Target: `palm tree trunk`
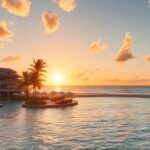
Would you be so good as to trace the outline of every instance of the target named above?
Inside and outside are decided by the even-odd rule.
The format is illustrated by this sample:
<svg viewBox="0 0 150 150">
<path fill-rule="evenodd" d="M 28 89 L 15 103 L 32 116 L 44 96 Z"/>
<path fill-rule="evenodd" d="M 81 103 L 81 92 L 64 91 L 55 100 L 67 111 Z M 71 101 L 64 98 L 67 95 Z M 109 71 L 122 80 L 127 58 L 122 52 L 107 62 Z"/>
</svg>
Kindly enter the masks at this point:
<svg viewBox="0 0 150 150">
<path fill-rule="evenodd" d="M 34 86 L 32 87 L 33 93 L 33 98 L 34 96 Z"/>
<path fill-rule="evenodd" d="M 27 97 L 29 97 L 29 87 L 27 85 Z"/>
<path fill-rule="evenodd" d="M 35 101 L 36 99 L 36 87 L 35 89 Z"/>
<path fill-rule="evenodd" d="M 26 86 L 26 96 L 27 98 L 29 94 L 28 90 L 28 86 Z"/>
</svg>

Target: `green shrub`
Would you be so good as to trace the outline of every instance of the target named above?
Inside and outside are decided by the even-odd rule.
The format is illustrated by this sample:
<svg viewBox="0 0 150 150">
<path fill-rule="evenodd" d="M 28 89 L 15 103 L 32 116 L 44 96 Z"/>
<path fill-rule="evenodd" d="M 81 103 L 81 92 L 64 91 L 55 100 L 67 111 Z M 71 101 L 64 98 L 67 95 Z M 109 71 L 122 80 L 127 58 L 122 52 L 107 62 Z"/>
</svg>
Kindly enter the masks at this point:
<svg viewBox="0 0 150 150">
<path fill-rule="evenodd" d="M 31 100 L 27 100 L 26 103 L 28 105 L 45 105 L 46 103 L 46 101 L 42 100 L 29 99 Z"/>
</svg>

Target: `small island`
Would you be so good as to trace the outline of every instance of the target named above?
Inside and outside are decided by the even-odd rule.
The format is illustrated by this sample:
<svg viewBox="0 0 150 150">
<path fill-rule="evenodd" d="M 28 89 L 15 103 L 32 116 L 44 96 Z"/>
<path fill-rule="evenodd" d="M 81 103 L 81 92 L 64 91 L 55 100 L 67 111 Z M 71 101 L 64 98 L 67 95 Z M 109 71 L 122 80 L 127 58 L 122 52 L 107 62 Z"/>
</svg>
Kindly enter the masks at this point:
<svg viewBox="0 0 150 150">
<path fill-rule="evenodd" d="M 22 105 L 23 107 L 34 108 L 50 108 L 67 107 L 74 106 L 78 104 L 78 101 L 72 99 L 74 94 L 71 92 L 63 93 L 65 92 L 56 92 L 54 91 L 48 94 L 49 93 L 43 92 L 45 93 L 44 95 L 38 91 L 36 90 L 40 90 L 43 85 L 44 80 L 45 82 L 45 77 L 46 77 L 44 73 L 46 73 L 46 72 L 45 68 L 47 67 L 46 63 L 42 60 L 40 59 L 36 59 L 38 60 L 33 60 L 33 64 L 30 65 L 30 68 L 27 69 L 27 71 L 23 71 L 20 77 L 21 86 L 24 92 L 24 99 L 25 101 L 23 105 Z M 31 91 L 30 89 L 32 89 L 32 93 Z M 17 96 L 18 98 L 18 95 Z"/>
<path fill-rule="evenodd" d="M 66 93 L 62 92 L 51 92 L 49 95 L 48 93 L 46 97 L 41 97 L 40 93 L 39 95 L 38 93 L 38 99 L 36 96 L 36 99 L 31 98 L 27 100 L 26 101 L 22 106 L 24 107 L 31 108 L 54 108 L 65 107 L 69 107 L 78 105 L 78 101 L 74 100 L 73 99 L 72 95 L 68 93 L 72 93 L 70 92 Z"/>
</svg>

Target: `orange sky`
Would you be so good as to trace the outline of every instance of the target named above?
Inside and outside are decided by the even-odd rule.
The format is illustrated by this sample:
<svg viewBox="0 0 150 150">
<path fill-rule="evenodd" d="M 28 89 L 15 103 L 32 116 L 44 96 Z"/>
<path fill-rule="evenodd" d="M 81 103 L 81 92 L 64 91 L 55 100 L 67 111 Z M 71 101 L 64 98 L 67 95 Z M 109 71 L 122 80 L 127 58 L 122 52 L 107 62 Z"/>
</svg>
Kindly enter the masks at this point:
<svg viewBox="0 0 150 150">
<path fill-rule="evenodd" d="M 48 64 L 46 85 L 150 85 L 150 61 L 150 47 L 149 43 L 150 39 L 150 31 L 149 29 L 150 23 L 149 19 L 150 15 L 149 3 L 146 1 L 133 1 L 129 0 L 123 1 L 89 0 L 81 1 L 73 0 L 61 1 L 47 0 L 43 1 L 39 0 L 16 0 L 16 3 L 13 3 L 9 0 L 2 0 L 0 10 L 0 67 L 9 67 L 19 72 L 26 70 L 32 62 L 33 59 L 41 58 Z M 57 81 L 55 79 L 56 73 L 62 81 Z"/>
</svg>

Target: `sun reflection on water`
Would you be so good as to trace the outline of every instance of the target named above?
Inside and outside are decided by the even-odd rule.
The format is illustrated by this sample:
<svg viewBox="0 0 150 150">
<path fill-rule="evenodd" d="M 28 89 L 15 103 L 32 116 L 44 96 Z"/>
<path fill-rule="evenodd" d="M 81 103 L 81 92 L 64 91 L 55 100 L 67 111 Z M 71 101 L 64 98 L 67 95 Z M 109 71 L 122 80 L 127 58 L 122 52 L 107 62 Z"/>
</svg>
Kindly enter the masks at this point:
<svg viewBox="0 0 150 150">
<path fill-rule="evenodd" d="M 54 91 L 59 92 L 63 91 L 62 90 L 62 87 L 58 86 L 56 87 L 54 87 Z"/>
</svg>

